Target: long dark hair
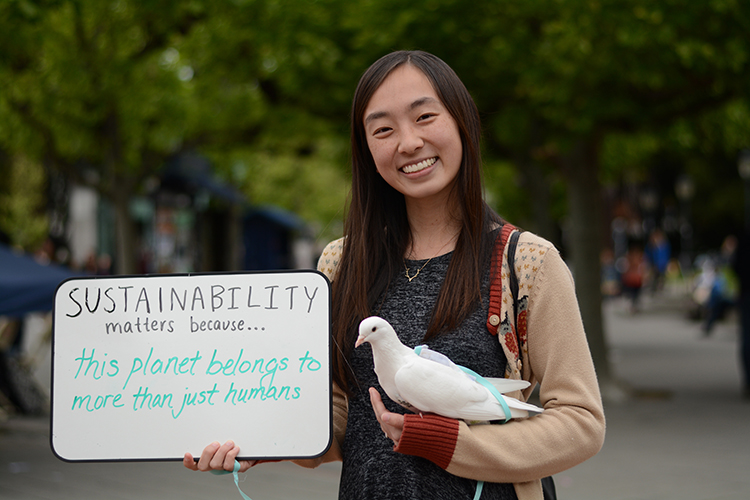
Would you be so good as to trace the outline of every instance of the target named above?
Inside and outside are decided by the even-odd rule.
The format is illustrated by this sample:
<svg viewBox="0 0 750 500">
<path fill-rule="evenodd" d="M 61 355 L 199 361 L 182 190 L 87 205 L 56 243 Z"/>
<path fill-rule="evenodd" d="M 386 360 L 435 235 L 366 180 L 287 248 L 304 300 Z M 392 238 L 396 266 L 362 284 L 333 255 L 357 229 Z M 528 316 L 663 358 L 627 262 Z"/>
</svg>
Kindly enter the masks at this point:
<svg viewBox="0 0 750 500">
<path fill-rule="evenodd" d="M 351 116 L 352 180 L 349 211 L 346 218 L 344 248 L 332 288 L 333 296 L 332 330 L 336 346 L 333 365 L 334 379 L 342 389 L 349 392 L 347 360 L 351 355 L 359 322 L 370 314 L 378 297 L 385 291 L 393 276 L 403 268 L 403 258 L 412 237 L 407 217 L 404 196 L 386 183 L 378 173 L 366 140 L 364 128 L 364 112 L 373 94 L 392 71 L 402 65 L 409 64 L 420 70 L 429 80 L 441 101 L 457 123 L 463 149 L 462 162 L 453 188 L 460 231 L 444 283 L 441 288 L 425 338 L 430 338 L 459 325 L 481 303 L 481 283 L 482 271 L 490 260 L 493 244 L 490 232 L 492 227 L 504 223 L 484 202 L 482 196 L 482 167 L 480 149 L 481 130 L 479 116 L 475 103 L 456 73 L 438 57 L 421 51 L 397 51 L 389 54 L 376 61 L 362 76 L 354 94 Z"/>
</svg>

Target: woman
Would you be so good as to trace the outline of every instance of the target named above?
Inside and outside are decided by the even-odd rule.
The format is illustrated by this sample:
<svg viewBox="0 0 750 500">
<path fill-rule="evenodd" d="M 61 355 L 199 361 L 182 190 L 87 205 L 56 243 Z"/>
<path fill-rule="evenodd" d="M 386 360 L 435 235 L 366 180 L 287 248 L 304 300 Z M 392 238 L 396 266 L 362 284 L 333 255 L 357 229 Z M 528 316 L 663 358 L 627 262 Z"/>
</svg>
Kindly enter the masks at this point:
<svg viewBox="0 0 750 500">
<path fill-rule="evenodd" d="M 523 264 L 519 275 L 521 314 L 529 328 L 518 349 L 509 332 L 516 331 L 505 303 L 491 333 L 487 326 L 490 274 L 495 241 L 503 222 L 482 200 L 479 116 L 472 99 L 455 73 L 441 59 L 426 53 L 398 51 L 383 57 L 366 70 L 355 92 L 352 113 L 353 185 L 344 238 L 327 245 L 318 267 L 333 281 L 334 383 L 334 445 L 322 459 L 299 462 L 310 467 L 329 460 L 343 460 L 340 499 L 406 498 L 473 498 L 478 481 L 485 481 L 482 499 L 542 499 L 540 478 L 562 471 L 594 455 L 603 444 L 604 420 L 599 392 L 569 273 L 552 244 L 525 232 L 518 242 L 517 257 Z M 533 384 L 528 390 L 511 395 L 526 400 L 537 381 L 545 411 L 540 415 L 499 425 L 475 425 L 434 415 L 403 415 L 403 408 L 380 395 L 369 346 L 354 347 L 359 321 L 375 313 L 392 323 L 402 342 L 411 347 L 422 343 L 486 377 L 524 378 Z M 231 469 L 239 449 L 231 443 L 207 446 L 197 464 L 186 454 L 185 465 L 194 470 Z M 241 471 L 253 464 L 245 461 Z"/>
</svg>

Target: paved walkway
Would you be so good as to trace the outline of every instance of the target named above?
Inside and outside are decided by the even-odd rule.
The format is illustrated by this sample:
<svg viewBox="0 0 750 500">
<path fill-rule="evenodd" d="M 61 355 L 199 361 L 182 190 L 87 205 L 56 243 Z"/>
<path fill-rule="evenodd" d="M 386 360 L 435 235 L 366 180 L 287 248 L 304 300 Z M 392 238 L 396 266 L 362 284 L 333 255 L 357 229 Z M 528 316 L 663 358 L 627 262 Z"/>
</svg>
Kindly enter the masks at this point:
<svg viewBox="0 0 750 500">
<path fill-rule="evenodd" d="M 603 500 L 657 499 L 662 500 L 747 500 L 750 496 L 750 402 L 742 399 L 738 359 L 737 322 L 731 319 L 716 326 L 712 335 L 704 339 L 698 324 L 685 319 L 677 300 L 660 298 L 644 305 L 644 311 L 634 316 L 629 314 L 624 304 L 616 302 L 607 306 L 606 318 L 612 362 L 617 377 L 629 385 L 639 396 L 622 403 L 607 403 L 605 408 L 608 424 L 607 436 L 602 451 L 591 460 L 556 477 L 560 499 Z"/>
<path fill-rule="evenodd" d="M 634 399 L 607 404 L 608 432 L 603 450 L 591 460 L 556 477 L 560 500 L 629 500 L 633 499 L 740 500 L 750 499 L 750 403 L 741 400 L 737 360 L 736 323 L 728 321 L 718 325 L 710 338 L 702 338 L 697 324 L 685 320 L 676 298 L 662 297 L 646 302 L 640 314 L 630 315 L 623 303 L 615 301 L 604 307 L 614 373 L 638 395 Z M 0 499 L 204 499 L 209 498 L 240 499 L 231 477 L 194 473 L 184 470 L 180 463 L 118 463 L 71 464 L 58 461 L 50 451 L 46 419 L 14 418 L 0 426 Z M 310 472 L 290 464 L 264 464 L 245 474 L 242 488 L 253 500 L 336 499 L 339 467 L 331 464 Z"/>
</svg>

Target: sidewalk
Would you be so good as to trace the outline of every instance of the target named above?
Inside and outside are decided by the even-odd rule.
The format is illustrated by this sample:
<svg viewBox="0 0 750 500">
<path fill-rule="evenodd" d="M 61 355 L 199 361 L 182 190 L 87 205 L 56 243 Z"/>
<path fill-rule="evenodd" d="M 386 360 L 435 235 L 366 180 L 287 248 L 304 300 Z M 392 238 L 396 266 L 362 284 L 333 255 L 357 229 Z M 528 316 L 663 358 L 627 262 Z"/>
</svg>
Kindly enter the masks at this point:
<svg viewBox="0 0 750 500">
<path fill-rule="evenodd" d="M 559 498 L 586 500 L 602 499 L 615 500 L 626 499 L 737 500 L 750 498 L 750 479 L 747 474 L 750 463 L 750 402 L 741 399 L 740 371 L 738 361 L 738 323 L 733 319 L 717 324 L 711 337 L 703 338 L 698 323 L 686 320 L 679 297 L 662 296 L 652 300 L 646 299 L 641 313 L 630 315 L 624 303 L 615 301 L 605 306 L 605 316 L 614 374 L 633 389 L 637 397 L 620 404 L 608 403 L 605 408 L 608 426 L 604 448 L 595 458 L 556 477 Z"/>
<path fill-rule="evenodd" d="M 615 301 L 605 305 L 605 318 L 614 374 L 638 395 L 624 403 L 607 403 L 608 432 L 603 450 L 591 460 L 555 477 L 560 500 L 632 500 L 636 499 L 737 500 L 750 498 L 750 403 L 741 399 L 737 359 L 736 322 L 719 323 L 711 337 L 702 339 L 698 324 L 686 320 L 677 297 L 667 295 L 644 301 L 643 310 L 633 317 L 623 303 Z M 71 464 L 59 461 L 50 452 L 47 419 L 14 418 L 0 426 L 0 499 L 68 499 L 95 498 L 120 499 L 241 499 L 230 476 L 217 476 L 187 472 L 180 463 L 113 463 Z M 339 465 L 327 465 L 313 471 L 288 464 L 264 464 L 243 475 L 242 490 L 254 500 L 336 499 Z"/>
</svg>

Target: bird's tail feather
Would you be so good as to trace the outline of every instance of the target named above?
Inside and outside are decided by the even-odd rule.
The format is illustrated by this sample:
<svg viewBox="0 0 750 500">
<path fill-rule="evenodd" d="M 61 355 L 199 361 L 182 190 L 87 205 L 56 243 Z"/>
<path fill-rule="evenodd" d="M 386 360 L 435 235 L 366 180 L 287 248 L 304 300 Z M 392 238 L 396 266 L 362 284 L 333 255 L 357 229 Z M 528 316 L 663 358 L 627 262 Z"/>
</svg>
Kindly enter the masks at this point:
<svg viewBox="0 0 750 500">
<path fill-rule="evenodd" d="M 512 413 L 515 409 L 530 412 L 539 413 L 543 412 L 543 408 L 541 408 L 529 403 L 517 400 L 517 399 L 504 396 L 506 401 L 510 408 Z"/>
<path fill-rule="evenodd" d="M 513 392 L 518 390 L 522 390 L 528 387 L 531 384 L 527 381 L 523 380 L 516 380 L 504 378 L 488 378 L 484 378 L 495 387 L 500 393 L 504 393 Z"/>
</svg>

